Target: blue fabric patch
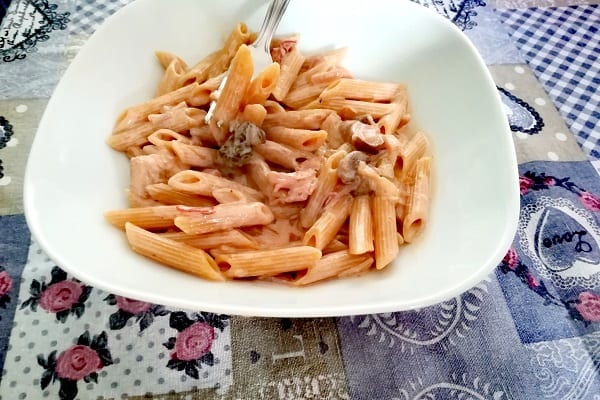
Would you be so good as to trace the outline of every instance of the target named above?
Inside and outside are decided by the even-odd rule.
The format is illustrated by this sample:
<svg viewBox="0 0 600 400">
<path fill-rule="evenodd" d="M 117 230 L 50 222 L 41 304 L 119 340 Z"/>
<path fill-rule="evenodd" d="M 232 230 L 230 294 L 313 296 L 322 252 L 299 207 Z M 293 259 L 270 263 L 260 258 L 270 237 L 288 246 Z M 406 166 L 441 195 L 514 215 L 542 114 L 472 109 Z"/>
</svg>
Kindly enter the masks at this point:
<svg viewBox="0 0 600 400">
<path fill-rule="evenodd" d="M 593 150 L 600 145 L 600 132 L 598 128 L 600 116 L 597 112 L 600 107 L 600 93 L 596 90 L 600 79 L 600 43 L 594 36 L 598 30 L 597 24 L 600 19 L 600 5 L 580 5 L 571 7 L 519 9 L 498 11 L 505 25 L 529 64 L 555 104 L 586 153 L 594 159 L 598 159 L 598 153 Z"/>
<path fill-rule="evenodd" d="M 0 24 L 1 24 L 3 19 L 10 4 L 12 0 L 0 0 Z"/>
<path fill-rule="evenodd" d="M 452 399 L 473 398 L 498 399 L 537 398 L 538 393 L 526 395 L 528 390 L 537 391 L 539 384 L 530 369 L 530 355 L 520 343 L 497 281 L 494 276 L 462 295 L 437 305 L 414 311 L 338 318 L 337 322 L 341 348 L 352 399 Z M 524 397 L 514 397 L 517 392 Z"/>
<path fill-rule="evenodd" d="M 594 321 L 599 317 L 596 303 L 600 304 L 600 230 L 598 219 L 600 208 L 600 187 L 597 173 L 589 162 L 532 162 L 520 165 L 521 207 L 520 222 L 512 253 L 506 256 L 496 273 L 522 342 L 531 343 L 578 336 L 600 331 L 600 324 Z"/>
<path fill-rule="evenodd" d="M 0 295 L 0 338 L 0 371 L 2 370 L 4 363 L 6 351 L 11 330 L 16 307 L 18 302 L 17 298 L 19 289 L 21 275 L 27 260 L 28 252 L 30 241 L 30 233 L 26 223 L 24 215 L 14 215 L 10 216 L 0 216 Z M 10 288 L 7 292 L 4 289 Z"/>
</svg>

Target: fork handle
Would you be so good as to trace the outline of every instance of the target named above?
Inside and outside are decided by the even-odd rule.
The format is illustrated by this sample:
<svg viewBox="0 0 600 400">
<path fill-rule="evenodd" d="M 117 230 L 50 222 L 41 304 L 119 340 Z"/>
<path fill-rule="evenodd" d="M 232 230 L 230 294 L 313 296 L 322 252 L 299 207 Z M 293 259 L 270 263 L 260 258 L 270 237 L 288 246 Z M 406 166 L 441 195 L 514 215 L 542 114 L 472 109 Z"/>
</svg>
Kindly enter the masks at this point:
<svg viewBox="0 0 600 400">
<path fill-rule="evenodd" d="M 272 0 L 270 4 L 256 39 L 252 46 L 259 49 L 263 49 L 269 54 L 271 40 L 281 20 L 290 1 L 291 0 Z"/>
</svg>

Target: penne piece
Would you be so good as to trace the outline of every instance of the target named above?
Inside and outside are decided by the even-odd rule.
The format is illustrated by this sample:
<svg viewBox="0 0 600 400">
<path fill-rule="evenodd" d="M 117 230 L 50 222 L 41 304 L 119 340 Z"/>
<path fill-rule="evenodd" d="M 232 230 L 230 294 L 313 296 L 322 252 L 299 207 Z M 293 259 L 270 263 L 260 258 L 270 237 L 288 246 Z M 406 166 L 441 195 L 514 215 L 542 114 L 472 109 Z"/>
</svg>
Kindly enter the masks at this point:
<svg viewBox="0 0 600 400">
<path fill-rule="evenodd" d="M 127 239 L 132 249 L 139 254 L 181 271 L 196 275 L 209 280 L 218 281 L 224 281 L 225 279 L 219 270 L 217 265 L 213 259 L 207 253 L 200 249 L 178 242 L 165 238 L 136 226 L 131 223 L 127 223 L 125 227 Z"/>
<path fill-rule="evenodd" d="M 315 264 L 321 257 L 321 251 L 313 247 L 307 246 L 295 246 L 269 250 L 258 250 L 242 252 L 231 254 L 222 254 L 215 257 L 215 260 L 219 267 L 225 270 L 225 276 L 232 278 L 241 278 L 259 276 L 273 276 L 278 274 L 306 269 Z"/>
</svg>

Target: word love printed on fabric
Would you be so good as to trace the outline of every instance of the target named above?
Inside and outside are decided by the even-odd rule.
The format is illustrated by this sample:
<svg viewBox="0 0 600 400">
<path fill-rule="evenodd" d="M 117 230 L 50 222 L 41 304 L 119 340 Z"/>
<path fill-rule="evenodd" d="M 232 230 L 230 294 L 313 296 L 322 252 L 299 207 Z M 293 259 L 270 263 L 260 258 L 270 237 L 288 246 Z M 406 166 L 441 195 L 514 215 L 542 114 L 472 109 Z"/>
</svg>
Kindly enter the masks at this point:
<svg viewBox="0 0 600 400">
<path fill-rule="evenodd" d="M 515 242 L 500 264 L 497 275 L 522 343 L 536 343 L 600 333 L 600 251 L 598 217 L 600 210 L 600 191 L 595 170 L 590 163 L 584 162 L 533 162 L 520 165 L 521 214 Z"/>
<path fill-rule="evenodd" d="M 591 211 L 600 211 L 600 200 L 594 195 L 580 188 L 567 178 L 531 174 L 521 177 L 521 190 L 528 190 L 527 186 L 541 185 L 561 186 L 578 196 L 579 204 L 575 204 L 571 200 L 564 198 L 539 197 L 536 202 L 527 205 L 522 208 L 519 229 L 519 236 L 521 248 L 530 259 L 541 276 L 550 280 L 561 289 L 570 289 L 574 287 L 594 288 L 600 285 L 600 247 L 595 238 L 600 236 L 600 230 Z"/>
</svg>

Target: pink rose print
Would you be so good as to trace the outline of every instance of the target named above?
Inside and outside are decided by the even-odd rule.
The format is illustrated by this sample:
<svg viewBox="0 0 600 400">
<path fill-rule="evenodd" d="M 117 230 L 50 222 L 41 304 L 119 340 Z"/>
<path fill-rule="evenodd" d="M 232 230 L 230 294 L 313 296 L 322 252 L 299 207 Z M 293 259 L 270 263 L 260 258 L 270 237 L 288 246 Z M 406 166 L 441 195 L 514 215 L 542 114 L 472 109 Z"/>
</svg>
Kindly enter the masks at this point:
<svg viewBox="0 0 600 400">
<path fill-rule="evenodd" d="M 538 281 L 532 274 L 528 274 L 527 277 L 527 283 L 530 288 L 534 289 L 540 286 L 539 282 Z"/>
<path fill-rule="evenodd" d="M 13 280 L 8 274 L 6 270 L 0 265 L 0 308 L 6 308 L 11 299 L 10 298 L 9 293 L 13 285 Z"/>
<path fill-rule="evenodd" d="M 175 347 L 175 351 L 171 356 L 179 360 L 188 361 L 197 359 L 201 357 L 211 348 L 214 337 L 214 328 L 206 323 L 200 322 L 196 322 L 178 334 L 176 338 Z"/>
<path fill-rule="evenodd" d="M 503 260 L 503 262 L 507 265 L 509 269 L 514 270 L 515 270 L 518 263 L 518 255 L 515 249 L 511 248 L 510 248 L 506 254 Z"/>
<path fill-rule="evenodd" d="M 593 194 L 586 191 L 582 191 L 579 196 L 579 198 L 584 207 L 592 211 L 600 211 L 600 198 L 599 198 Z"/>
<path fill-rule="evenodd" d="M 600 296 L 592 292 L 587 291 L 579 294 L 577 304 L 574 306 L 584 320 L 591 322 L 600 322 Z"/>
<path fill-rule="evenodd" d="M 67 274 L 56 265 L 52 270 L 51 275 L 51 279 L 49 283 L 32 280 L 29 291 L 31 296 L 21 304 L 21 309 L 28 307 L 35 312 L 38 305 L 44 310 L 56 314 L 56 319 L 61 322 L 65 322 L 70 314 L 78 318 L 82 316 L 85 311 L 85 302 L 88 298 L 92 288 L 83 284 L 76 280 L 72 279 L 67 279 Z"/>
<path fill-rule="evenodd" d="M 75 345 L 65 351 L 58 356 L 56 363 L 56 373 L 58 378 L 64 378 L 74 380 L 78 380 L 82 379 L 86 376 L 101 369 L 103 365 L 97 353 L 88 346 L 80 345 Z"/>
<path fill-rule="evenodd" d="M 164 306 L 145 302 L 111 294 L 110 294 L 103 300 L 110 305 L 117 306 L 116 311 L 109 316 L 109 326 L 111 330 L 118 330 L 124 328 L 127 324 L 129 320 L 134 319 L 139 323 L 139 328 L 141 332 L 148 328 L 154 321 L 156 317 L 164 316 L 170 313 Z"/>
<path fill-rule="evenodd" d="M 168 339 L 163 345 L 171 351 L 171 357 L 166 366 L 171 369 L 185 372 L 185 374 L 195 379 L 199 379 L 199 374 L 198 370 L 204 367 L 213 367 L 216 361 L 211 349 L 214 343 L 216 329 L 223 331 L 228 323 L 229 316 L 204 312 L 198 313 L 193 313 L 190 318 L 185 312 L 177 312 L 170 313 L 169 326 L 177 330 L 177 335 Z"/>
<path fill-rule="evenodd" d="M 72 400 L 76 398 L 78 393 L 78 381 L 82 380 L 86 383 L 97 383 L 98 379 L 98 371 L 113 364 L 111 353 L 107 347 L 108 343 L 106 331 L 91 338 L 89 332 L 85 331 L 77 340 L 76 344 L 65 350 L 56 357 L 56 351 L 51 352 L 46 358 L 42 353 L 37 356 L 37 362 L 44 370 L 40 382 L 40 386 L 42 390 L 58 380 L 60 384 L 60 389 L 57 396 L 62 400 Z"/>
<path fill-rule="evenodd" d="M 12 287 L 13 281 L 12 279 L 5 270 L 1 270 L 0 273 L 0 297 L 2 297 L 8 294 Z"/>
<path fill-rule="evenodd" d="M 524 176 L 520 176 L 519 178 L 520 190 L 521 195 L 525 195 L 530 189 L 533 185 L 534 184 L 533 180 L 529 178 Z"/>
<path fill-rule="evenodd" d="M 40 300 L 40 306 L 47 311 L 55 313 L 69 309 L 76 303 L 77 303 L 83 291 L 83 285 L 73 281 L 62 281 L 49 286 L 48 288 L 41 293 Z"/>
<path fill-rule="evenodd" d="M 552 177 L 546 177 L 544 180 L 544 184 L 548 186 L 552 186 L 556 184 L 556 182 L 554 178 Z"/>
<path fill-rule="evenodd" d="M 135 315 L 135 314 L 139 314 L 148 311 L 152 307 L 151 303 L 135 300 L 120 296 L 116 296 L 116 303 L 119 308 L 120 309 Z"/>
</svg>

